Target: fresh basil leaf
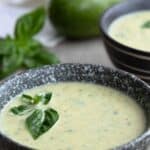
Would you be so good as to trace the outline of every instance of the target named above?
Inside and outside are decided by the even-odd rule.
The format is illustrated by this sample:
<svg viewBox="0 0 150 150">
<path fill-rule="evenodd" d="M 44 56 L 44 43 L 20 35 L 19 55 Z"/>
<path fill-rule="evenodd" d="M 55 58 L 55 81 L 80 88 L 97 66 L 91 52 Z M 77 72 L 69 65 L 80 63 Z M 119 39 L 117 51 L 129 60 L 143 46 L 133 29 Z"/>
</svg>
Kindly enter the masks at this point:
<svg viewBox="0 0 150 150">
<path fill-rule="evenodd" d="M 23 65 L 25 69 L 31 68 L 40 67 L 43 65 L 39 63 L 35 60 L 31 58 L 26 58 L 24 61 Z"/>
<path fill-rule="evenodd" d="M 30 50 L 31 49 L 30 53 L 29 54 L 37 63 L 38 65 L 38 63 L 43 64 L 56 64 L 60 62 L 56 55 L 46 49 L 46 47 L 45 47 L 40 43 L 36 43 L 35 45 L 35 43 L 34 42 L 34 47 L 32 43 Z M 33 49 L 34 48 L 35 48 L 36 46 L 36 53 L 35 51 L 33 55 L 33 51 L 32 53 Z"/>
<path fill-rule="evenodd" d="M 34 103 L 37 104 L 41 102 L 42 102 L 42 105 L 44 100 L 45 102 L 45 99 L 44 94 L 39 94 L 41 95 L 35 95 L 34 98 Z"/>
<path fill-rule="evenodd" d="M 37 49 L 37 54 L 35 56 L 35 61 L 36 59 L 38 63 L 39 62 L 45 64 L 56 64 L 60 63 L 60 62 L 57 56 L 53 53 L 49 51 L 44 47 L 41 47 L 38 51 Z M 41 52 L 42 50 L 42 54 Z"/>
<path fill-rule="evenodd" d="M 29 95 L 25 94 L 22 95 L 21 100 L 27 105 L 22 105 L 15 107 L 11 108 L 10 110 L 13 114 L 18 115 L 24 115 L 30 113 L 28 112 L 32 112 L 32 114 L 31 114 L 26 118 L 25 123 L 27 128 L 29 132 L 33 138 L 33 139 L 37 139 L 40 136 L 46 132 L 56 123 L 59 118 L 59 116 L 57 112 L 54 109 L 50 108 L 49 108 L 45 110 L 43 108 L 41 109 L 36 109 L 39 107 L 36 107 L 39 102 L 44 105 L 48 104 L 51 99 L 52 95 L 52 93 L 50 92 L 48 93 L 36 95 L 33 97 Z"/>
<path fill-rule="evenodd" d="M 44 95 L 42 99 L 42 103 L 45 105 L 47 105 L 50 101 L 52 97 L 52 93 L 48 93 L 44 94 Z"/>
<path fill-rule="evenodd" d="M 149 20 L 145 22 L 142 26 L 144 28 L 150 28 L 150 20 Z"/>
<path fill-rule="evenodd" d="M 32 107 L 30 107 L 26 105 L 19 105 L 21 106 L 14 107 L 10 109 L 11 112 L 16 115 L 24 115 L 32 111 Z"/>
<path fill-rule="evenodd" d="M 21 99 L 25 104 L 34 105 L 40 103 L 38 102 L 43 102 L 41 103 L 45 105 L 48 104 L 51 99 L 52 95 L 52 93 L 45 93 L 47 94 L 42 94 L 36 95 L 33 97 L 29 95 L 23 94 L 22 95 Z"/>
<path fill-rule="evenodd" d="M 4 39 L 0 39 L 0 78 L 2 78 L 8 75 L 13 73 L 19 69 L 21 68 L 24 57 L 24 55 L 22 49 L 21 49 L 17 46 L 17 42 L 13 39 L 10 37 L 8 36 Z"/>
<path fill-rule="evenodd" d="M 16 47 L 13 39 L 9 36 L 5 37 L 7 38 L 1 38 L 0 41 L 0 55 L 10 55 L 8 54 L 12 53 L 13 46 L 14 47 Z"/>
<path fill-rule="evenodd" d="M 42 101 L 43 96 L 41 95 L 35 95 L 34 98 L 34 103 L 37 104 Z"/>
<path fill-rule="evenodd" d="M 59 63 L 59 60 L 56 55 L 55 55 L 47 50 L 41 43 L 34 39 L 33 38 L 36 33 L 41 29 L 44 23 L 45 17 L 45 12 L 44 8 L 39 8 L 30 13 L 26 14 L 20 18 L 18 20 L 16 24 L 15 31 L 15 38 L 9 37 L 11 36 L 6 36 L 6 38 L 0 38 L 0 79 L 1 79 L 19 70 L 27 69 L 35 67 L 38 67 L 49 64 L 50 65 Z"/>
<path fill-rule="evenodd" d="M 22 94 L 22 98 L 24 98 L 31 101 L 33 99 L 30 95 Z"/>
<path fill-rule="evenodd" d="M 41 133 L 41 128 L 44 118 L 45 120 L 45 115 L 44 111 L 40 110 L 39 111 L 38 109 L 34 111 L 26 120 L 26 126 L 30 133 L 34 139 L 38 138 L 38 136 L 40 136 L 42 132 Z"/>
<path fill-rule="evenodd" d="M 10 50 L 11 50 L 9 54 L 1 56 L 1 72 L 3 76 L 6 76 L 13 73 L 20 68 L 21 68 L 22 63 L 23 61 L 23 57 L 22 53 L 19 53 L 19 49 L 18 48 L 14 46 L 14 47 L 11 48 Z"/>
<path fill-rule="evenodd" d="M 40 102 L 45 105 L 47 105 L 51 99 L 52 95 L 52 93 L 45 93 L 47 94 L 43 94 L 35 95 L 36 96 L 32 99 L 34 99 L 34 103 L 37 104 Z"/>
<path fill-rule="evenodd" d="M 34 104 L 34 100 L 33 99 L 30 95 L 22 94 L 21 98 L 22 102 L 27 103 L 25 104 L 30 104 L 30 105 Z"/>
<path fill-rule="evenodd" d="M 34 40 L 26 41 L 24 44 L 20 42 L 12 40 L 13 39 L 9 38 L 6 40 L 0 40 L 0 78 L 2 78 L 11 74 L 15 72 L 20 69 L 27 69 L 29 68 L 38 67 L 49 64 L 55 64 L 59 62 L 58 58 L 53 53 L 46 51 L 46 50 L 39 42 Z"/>
<path fill-rule="evenodd" d="M 54 64 L 59 63 L 59 60 L 56 55 L 50 52 L 45 48 L 44 48 L 42 44 L 35 40 L 31 40 L 27 43 L 26 47 L 27 51 L 26 49 L 26 59 L 24 59 L 24 64 L 25 68 L 39 67 L 40 66 L 50 64 Z"/>
<path fill-rule="evenodd" d="M 34 111 L 26 120 L 26 124 L 27 128 L 31 135 L 32 135 L 33 139 L 37 139 L 40 136 L 46 132 L 55 124 L 59 117 L 58 113 L 55 110 L 51 109 L 45 110 L 45 111 L 37 109 L 37 110 Z"/>
<path fill-rule="evenodd" d="M 33 97 L 29 95 L 24 94 L 23 93 L 22 98 L 21 100 L 25 103 L 30 105 L 34 105 L 39 103 L 41 100 L 41 96 L 40 95 L 36 95 Z"/>
<path fill-rule="evenodd" d="M 46 116 L 45 125 L 47 121 L 47 124 L 49 124 L 51 128 L 58 120 L 59 119 L 59 115 L 56 110 L 55 110 L 51 108 L 50 108 L 46 110 L 45 109 Z"/>
<path fill-rule="evenodd" d="M 40 31 L 44 24 L 46 15 L 45 10 L 43 7 L 40 7 L 33 11 L 22 16 L 17 20 L 15 28 L 15 35 L 16 39 L 26 39 L 30 38 L 36 34 Z"/>
</svg>

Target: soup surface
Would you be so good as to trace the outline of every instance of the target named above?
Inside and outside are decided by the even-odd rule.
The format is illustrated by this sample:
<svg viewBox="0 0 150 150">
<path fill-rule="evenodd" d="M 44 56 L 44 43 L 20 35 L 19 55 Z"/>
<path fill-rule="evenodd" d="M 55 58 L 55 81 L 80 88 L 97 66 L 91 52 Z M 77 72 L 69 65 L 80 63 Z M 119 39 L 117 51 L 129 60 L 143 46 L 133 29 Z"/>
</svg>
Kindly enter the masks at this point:
<svg viewBox="0 0 150 150">
<path fill-rule="evenodd" d="M 114 39 L 119 42 L 123 44 L 139 50 L 145 51 L 149 51 L 150 53 L 150 11 L 138 11 L 140 12 L 131 13 L 120 17 L 113 22 L 110 26 L 108 30 L 109 35 Z"/>
<path fill-rule="evenodd" d="M 10 111 L 10 107 L 20 105 L 20 95 L 14 98 L 5 106 L 0 115 L 0 130 L 6 135 L 15 141 L 33 148 L 43 150 L 53 149 L 54 150 L 107 150 L 114 147 L 125 143 L 135 138 L 141 134 L 145 129 L 145 123 L 146 119 L 143 111 L 138 104 L 134 102 L 131 98 L 118 91 L 111 88 L 93 84 L 73 82 L 66 83 L 49 84 L 27 90 L 22 93 L 33 95 L 44 92 L 52 92 L 53 94 L 52 99 L 48 105 L 56 110 L 59 114 L 59 119 L 53 127 L 47 132 L 41 136 L 35 141 L 28 132 L 24 124 L 24 116 L 14 116 Z"/>
</svg>

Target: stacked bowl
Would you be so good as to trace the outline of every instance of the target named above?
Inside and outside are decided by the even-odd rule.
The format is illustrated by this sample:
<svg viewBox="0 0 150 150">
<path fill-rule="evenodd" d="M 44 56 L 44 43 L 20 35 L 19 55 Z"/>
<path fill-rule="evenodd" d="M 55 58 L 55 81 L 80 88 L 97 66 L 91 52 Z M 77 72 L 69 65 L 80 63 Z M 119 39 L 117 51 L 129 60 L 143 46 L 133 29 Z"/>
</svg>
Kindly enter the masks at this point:
<svg viewBox="0 0 150 150">
<path fill-rule="evenodd" d="M 141 11 L 145 11 L 150 10 L 150 1 L 136 0 L 130 1 L 130 0 L 116 5 L 106 11 L 103 16 L 100 22 L 100 27 L 102 34 L 103 40 L 108 53 L 113 63 L 119 68 L 130 72 L 135 74 L 147 82 L 150 82 L 150 50 L 148 51 L 146 51 L 131 47 L 127 45 L 121 43 L 116 40 L 115 40 L 108 34 L 108 30 L 113 21 L 124 15 L 135 12 Z M 134 21 L 133 19 L 133 23 L 134 25 Z"/>
</svg>

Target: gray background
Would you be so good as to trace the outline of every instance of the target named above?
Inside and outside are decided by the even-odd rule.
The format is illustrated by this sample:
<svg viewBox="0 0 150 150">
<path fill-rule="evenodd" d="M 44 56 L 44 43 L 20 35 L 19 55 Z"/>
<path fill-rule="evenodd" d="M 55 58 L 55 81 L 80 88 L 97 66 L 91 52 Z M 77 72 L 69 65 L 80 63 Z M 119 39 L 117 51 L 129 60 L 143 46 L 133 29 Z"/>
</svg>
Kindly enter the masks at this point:
<svg viewBox="0 0 150 150">
<path fill-rule="evenodd" d="M 61 60 L 62 63 L 71 63 L 69 62 L 78 63 L 86 63 L 101 64 L 105 66 L 114 67 L 109 58 L 105 49 L 102 41 L 101 38 L 97 38 L 95 39 L 90 40 L 70 41 L 66 41 L 66 40 L 60 43 L 56 46 L 51 49 L 51 51 L 55 52 Z"/>
</svg>

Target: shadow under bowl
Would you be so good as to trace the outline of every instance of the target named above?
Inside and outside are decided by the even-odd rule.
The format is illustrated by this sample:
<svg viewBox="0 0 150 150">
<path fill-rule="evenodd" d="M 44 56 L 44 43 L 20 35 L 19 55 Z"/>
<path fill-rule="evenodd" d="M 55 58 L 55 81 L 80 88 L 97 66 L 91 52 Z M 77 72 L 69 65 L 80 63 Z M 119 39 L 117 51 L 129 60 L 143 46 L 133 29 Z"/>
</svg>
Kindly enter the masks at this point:
<svg viewBox="0 0 150 150">
<path fill-rule="evenodd" d="M 148 10 L 150 10 L 150 1 L 148 0 L 127 0 L 129 1 L 125 1 L 114 6 L 105 11 L 100 21 L 100 29 L 102 33 L 102 37 L 106 48 L 109 55 L 113 63 L 119 68 L 130 72 L 135 74 L 145 81 L 150 83 L 150 52 L 144 52 L 144 51 L 133 48 L 130 47 L 120 43 L 113 39 L 108 33 L 109 26 L 110 26 L 113 21 L 122 16 L 127 14 L 139 11 Z M 133 22 L 134 24 L 134 19 Z"/>
<path fill-rule="evenodd" d="M 117 70 L 113 70 L 109 68 L 104 67 L 100 65 L 82 64 L 58 64 L 60 65 L 44 66 L 44 67 L 26 71 L 24 72 L 13 75 L 4 81 L 0 85 L 0 110 L 2 110 L 6 103 L 11 100 L 12 97 L 14 97 L 26 89 L 30 89 L 37 86 L 43 85 L 48 83 L 63 82 L 72 81 L 93 83 L 110 87 L 114 88 L 132 97 L 143 109 L 145 113 L 147 120 L 147 127 L 142 135 L 133 140 L 126 144 L 113 149 L 116 150 L 145 150 L 150 140 L 150 129 L 149 131 L 150 123 L 149 125 L 150 119 L 150 87 L 144 82 L 135 76 L 129 73 L 123 71 Z M 0 132 L 0 149 L 5 150 L 28 150 L 30 149 L 15 142 L 4 135 Z"/>
</svg>

